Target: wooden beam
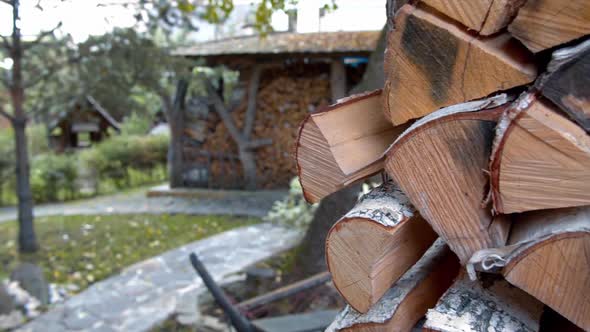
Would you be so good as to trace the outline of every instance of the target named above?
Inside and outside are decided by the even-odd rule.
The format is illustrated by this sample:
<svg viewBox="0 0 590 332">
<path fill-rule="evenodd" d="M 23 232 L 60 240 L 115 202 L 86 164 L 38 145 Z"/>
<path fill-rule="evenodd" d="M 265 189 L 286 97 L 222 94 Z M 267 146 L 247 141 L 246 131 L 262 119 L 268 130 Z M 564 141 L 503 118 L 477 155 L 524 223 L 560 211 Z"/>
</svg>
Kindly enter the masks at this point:
<svg viewBox="0 0 590 332">
<path fill-rule="evenodd" d="M 570 207 L 590 204 L 590 136 L 581 128 L 557 112 L 555 106 L 545 100 L 537 98 L 535 94 L 525 94 L 507 111 L 500 123 L 490 164 L 492 195 L 495 211 L 502 213 L 520 212 L 541 209 Z"/>
<path fill-rule="evenodd" d="M 393 127 L 382 113 L 381 90 L 372 92 L 349 97 L 323 111 L 308 116 L 301 126 L 298 135 L 296 150 L 296 159 L 299 177 L 306 200 L 311 203 L 317 202 L 326 196 L 350 184 L 379 172 L 383 169 L 384 152 L 397 136 L 406 127 Z"/>
<path fill-rule="evenodd" d="M 529 332 L 540 331 L 540 320 L 543 308 L 543 304 L 519 289 L 511 286 L 505 280 L 498 280 L 488 281 L 487 287 L 483 287 L 479 281 L 470 281 L 464 273 L 449 289 L 440 299 L 436 306 L 427 313 L 423 331 L 454 332 L 460 331 L 465 332 L 496 331 L 524 331 Z"/>
<path fill-rule="evenodd" d="M 590 33 L 590 3 L 586 0 L 529 0 L 518 12 L 518 14 L 508 28 L 509 32 L 533 52 L 538 52 L 570 41 L 584 36 Z"/>
<path fill-rule="evenodd" d="M 406 194 L 414 206 L 459 257 L 462 263 L 466 263 L 474 252 L 480 249 L 504 245 L 510 224 L 501 219 L 493 220 L 490 211 L 482 207 L 482 201 L 487 193 L 488 178 L 484 171 L 488 164 L 496 121 L 504 109 L 504 105 L 509 99 L 505 94 L 485 100 L 467 103 L 442 109 L 418 121 L 401 135 L 397 139 L 388 152 L 385 168 L 387 172 Z"/>
<path fill-rule="evenodd" d="M 519 9 L 527 0 L 473 0 L 469 1 L 459 0 L 422 0 L 423 3 L 433 8 L 452 19 L 457 21 L 481 35 L 486 36 L 497 32 L 508 25 Z"/>
<path fill-rule="evenodd" d="M 471 262 L 480 271 L 500 271 L 510 283 L 522 289 L 546 304 L 559 313 L 585 330 L 590 330 L 590 302 L 586 299 L 590 291 L 590 262 L 587 254 L 590 250 L 590 206 L 538 211 L 520 214 L 515 217 L 514 224 L 507 246 L 502 248 L 483 250 L 475 254 Z"/>
<path fill-rule="evenodd" d="M 388 182 L 374 189 L 362 198 L 357 205 L 331 228 L 326 240 L 326 257 L 328 268 L 332 275 L 335 287 L 349 304 L 357 311 L 366 313 L 409 268 L 414 265 L 438 237 L 426 221 L 419 216 L 406 197 L 393 182 Z"/>
<path fill-rule="evenodd" d="M 396 29 L 390 35 L 385 57 L 386 82 L 384 93 L 384 107 L 392 123 L 398 125 L 423 116 L 443 107 L 487 96 L 500 90 L 505 90 L 530 83 L 536 78 L 537 71 L 530 52 L 506 33 L 502 33 L 489 37 L 481 37 L 468 33 L 465 28 L 423 7 L 406 5 L 401 8 L 396 17 Z"/>
<path fill-rule="evenodd" d="M 564 111 L 575 121 L 588 132 L 590 132 L 590 89 L 586 88 L 590 85 L 590 39 L 578 44 L 567 48 L 563 48 L 553 52 L 551 62 L 549 63 L 547 72 L 537 82 L 536 87 L 541 93 Z"/>
<path fill-rule="evenodd" d="M 376 305 L 364 314 L 358 312 L 349 306 L 344 309 L 336 319 L 326 330 L 327 332 L 342 331 L 384 332 L 395 331 L 410 331 L 414 326 L 437 301 L 452 283 L 458 272 L 459 266 L 457 258 L 439 238 L 425 254 L 397 283 L 392 286 Z"/>
</svg>

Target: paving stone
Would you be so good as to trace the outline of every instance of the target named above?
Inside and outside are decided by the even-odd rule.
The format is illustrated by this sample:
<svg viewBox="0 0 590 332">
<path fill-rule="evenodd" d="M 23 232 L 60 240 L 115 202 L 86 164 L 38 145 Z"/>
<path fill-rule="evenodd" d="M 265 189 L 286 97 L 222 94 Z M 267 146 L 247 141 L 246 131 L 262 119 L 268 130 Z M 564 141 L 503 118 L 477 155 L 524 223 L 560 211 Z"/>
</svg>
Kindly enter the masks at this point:
<svg viewBox="0 0 590 332">
<path fill-rule="evenodd" d="M 202 282 L 190 265 L 187 252 L 196 251 L 214 279 L 222 283 L 231 278 L 238 272 L 257 262 L 296 245 L 302 236 L 299 232 L 268 224 L 257 224 L 222 233 L 190 244 L 128 267 L 123 273 L 99 282 L 77 295 L 67 300 L 65 304 L 49 311 L 23 327 L 22 331 L 33 332 L 76 331 L 80 329 L 91 331 L 122 331 L 137 332 L 147 331 L 176 312 L 188 320 L 196 319 L 190 313 L 197 296 L 205 291 Z M 256 239 L 256 241 L 240 241 L 240 239 Z"/>
</svg>

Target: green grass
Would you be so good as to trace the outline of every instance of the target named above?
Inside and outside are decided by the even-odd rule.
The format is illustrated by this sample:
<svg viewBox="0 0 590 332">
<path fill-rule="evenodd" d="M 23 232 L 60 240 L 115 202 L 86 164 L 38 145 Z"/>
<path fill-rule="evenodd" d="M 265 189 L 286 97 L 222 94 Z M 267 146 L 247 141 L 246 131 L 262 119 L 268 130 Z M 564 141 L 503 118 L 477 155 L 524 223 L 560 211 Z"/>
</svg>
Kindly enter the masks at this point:
<svg viewBox="0 0 590 332">
<path fill-rule="evenodd" d="M 42 266 L 49 282 L 56 283 L 69 283 L 77 285 L 81 290 L 93 283 L 117 273 L 127 266 L 177 247 L 233 228 L 258 223 L 259 219 L 250 219 L 221 216 L 151 215 L 98 215 L 94 216 L 57 216 L 37 218 L 35 224 L 41 248 L 37 254 L 18 255 L 16 239 L 17 231 L 16 222 L 11 222 L 0 225 L 0 273 L 10 271 L 19 261 L 30 261 Z"/>
</svg>

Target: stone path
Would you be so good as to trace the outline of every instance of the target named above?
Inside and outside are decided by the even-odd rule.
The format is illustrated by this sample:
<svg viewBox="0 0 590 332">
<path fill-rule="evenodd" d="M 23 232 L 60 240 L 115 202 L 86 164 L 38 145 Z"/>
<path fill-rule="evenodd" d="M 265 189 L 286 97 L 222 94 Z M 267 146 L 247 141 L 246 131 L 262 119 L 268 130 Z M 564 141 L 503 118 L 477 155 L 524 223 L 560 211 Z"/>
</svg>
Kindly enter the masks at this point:
<svg viewBox="0 0 590 332">
<path fill-rule="evenodd" d="M 260 191 L 256 192 L 218 191 L 197 190 L 198 195 L 194 197 L 146 197 L 147 190 L 142 190 L 133 193 L 119 194 L 68 203 L 36 205 L 34 212 L 35 216 L 66 215 L 122 214 L 135 214 L 139 213 L 152 214 L 161 214 L 165 213 L 176 214 L 203 215 L 210 214 L 261 217 L 265 215 L 275 200 L 281 199 L 287 191 Z M 16 219 L 16 209 L 12 207 L 0 208 L 0 223 Z"/>
<path fill-rule="evenodd" d="M 213 277 L 220 282 L 229 276 L 256 262 L 267 258 L 281 251 L 294 247 L 301 238 L 299 231 L 285 229 L 280 226 L 265 223 L 232 230 L 198 241 L 129 267 L 119 275 L 97 283 L 59 306 L 54 308 L 18 330 L 30 332 L 85 331 L 147 331 L 173 314 L 188 315 L 196 313 L 196 296 L 205 290 L 201 280 L 191 267 L 188 258 L 190 252 L 196 252 Z"/>
</svg>

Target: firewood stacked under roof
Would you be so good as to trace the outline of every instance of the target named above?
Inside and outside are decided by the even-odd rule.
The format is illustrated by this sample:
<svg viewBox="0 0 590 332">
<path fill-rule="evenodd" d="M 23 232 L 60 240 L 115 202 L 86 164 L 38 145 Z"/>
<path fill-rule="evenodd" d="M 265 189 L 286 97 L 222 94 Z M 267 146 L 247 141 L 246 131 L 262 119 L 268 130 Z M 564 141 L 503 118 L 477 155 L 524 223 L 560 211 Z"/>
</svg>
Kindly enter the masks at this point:
<svg viewBox="0 0 590 332">
<path fill-rule="evenodd" d="M 329 79 L 325 69 L 319 65 L 314 67 L 307 64 L 305 73 L 297 76 L 291 72 L 304 69 L 289 67 L 287 69 L 277 68 L 263 71 L 263 77 L 257 99 L 257 108 L 252 137 L 254 139 L 271 139 L 273 144 L 256 149 L 256 161 L 258 182 L 259 188 L 284 188 L 295 175 L 295 164 L 293 160 L 293 148 L 297 133 L 297 127 L 311 111 L 326 106 L 330 100 L 330 92 Z M 238 154 L 236 143 L 231 138 L 226 127 L 222 122 L 218 122 L 213 132 L 207 136 L 206 140 L 201 149 L 208 151 L 221 151 Z M 231 113 L 238 128 L 243 128 L 247 105 L 245 101 Z M 219 178 L 227 174 L 227 169 L 221 168 L 221 161 L 214 161 L 211 167 L 211 178 Z M 240 172 L 242 168 L 238 165 L 234 170 Z"/>
<path fill-rule="evenodd" d="M 420 321 L 426 331 L 542 331 L 554 325 L 545 314 L 558 312 L 564 330 L 590 330 L 590 216 L 590 1 L 533 0 L 493 0 L 471 1 L 423 0 L 404 5 L 394 14 L 394 29 L 389 31 L 385 62 L 386 81 L 383 89 L 343 99 L 323 112 L 315 112 L 302 123 L 296 145 L 296 162 L 305 197 L 314 203 L 333 192 L 378 173 L 385 174 L 383 184 L 360 198 L 356 206 L 330 229 L 326 242 L 326 258 L 334 283 L 348 305 L 327 330 L 332 331 L 409 331 Z"/>
</svg>

